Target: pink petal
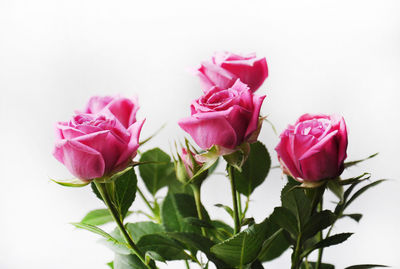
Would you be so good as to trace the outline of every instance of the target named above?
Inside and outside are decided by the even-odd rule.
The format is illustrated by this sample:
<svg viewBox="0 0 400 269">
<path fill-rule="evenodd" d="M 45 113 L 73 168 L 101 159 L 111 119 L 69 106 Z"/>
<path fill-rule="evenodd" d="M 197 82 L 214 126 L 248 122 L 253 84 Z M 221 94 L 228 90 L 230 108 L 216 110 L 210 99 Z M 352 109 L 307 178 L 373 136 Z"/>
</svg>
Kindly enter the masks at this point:
<svg viewBox="0 0 400 269">
<path fill-rule="evenodd" d="M 300 177 L 301 175 L 294 161 L 292 149 L 289 138 L 290 133 L 286 130 L 285 132 L 281 134 L 281 139 L 279 143 L 276 147 L 275 149 L 281 162 L 282 162 L 293 177 L 296 178 Z"/>
<path fill-rule="evenodd" d="M 125 128 L 127 128 L 136 121 L 136 114 L 139 108 L 138 104 L 137 99 L 132 100 L 125 98 L 116 98 L 106 106 L 106 110 L 107 108 L 122 124 Z"/>
<path fill-rule="evenodd" d="M 257 130 L 258 124 L 258 119 L 260 115 L 260 112 L 262 104 L 266 96 L 260 96 L 254 95 L 253 98 L 253 107 L 251 119 L 249 123 L 248 127 L 246 131 L 245 136 L 246 139 L 251 136 L 252 133 Z"/>
<path fill-rule="evenodd" d="M 235 105 L 229 110 L 230 112 L 227 118 L 228 121 L 234 130 L 235 130 L 237 138 L 237 144 L 241 144 L 244 141 L 246 132 L 247 129 L 252 117 L 252 111 L 247 110 L 237 105 Z M 257 118 L 257 122 L 258 124 L 258 120 Z"/>
<path fill-rule="evenodd" d="M 214 145 L 222 146 L 228 148 L 233 148 L 237 146 L 237 140 L 236 133 L 230 124 L 227 120 L 224 115 L 227 113 L 216 112 L 212 112 L 214 113 L 196 114 L 191 117 L 182 119 L 178 122 L 179 126 L 185 131 L 190 134 L 199 147 L 206 150 L 210 148 Z"/>
<path fill-rule="evenodd" d="M 300 159 L 304 159 L 310 157 L 310 156 L 319 152 L 321 148 L 325 147 L 328 142 L 333 139 L 334 140 L 336 141 L 335 135 L 336 136 L 338 132 L 339 131 L 335 130 L 330 133 L 323 138 L 307 150 L 303 155 L 298 157 Z M 336 146 L 337 148 L 337 145 Z"/>
<path fill-rule="evenodd" d="M 101 154 L 104 160 L 105 166 L 105 172 L 106 174 L 114 170 L 114 166 L 115 166 L 121 154 L 126 150 L 127 144 L 123 142 L 115 136 L 108 130 L 90 134 L 76 138 L 75 140 L 95 150 Z"/>
<path fill-rule="evenodd" d="M 222 68 L 214 64 L 207 62 L 203 62 L 201 67 L 198 71 L 205 76 L 208 80 L 208 81 L 206 81 L 200 76 L 201 81 L 203 84 L 203 90 L 206 91 L 210 88 L 208 82 L 209 80 L 213 85 L 217 86 L 223 89 L 227 89 L 228 88 L 233 84 L 236 79 L 236 76 L 235 76 L 229 72 Z"/>
<path fill-rule="evenodd" d="M 57 143 L 54 150 L 53 154 L 57 160 L 64 164 L 71 173 L 75 176 L 83 180 L 91 180 L 95 178 L 98 178 L 104 175 L 105 164 L 103 159 L 100 153 L 93 149 L 76 141 L 72 140 L 64 140 Z"/>
<path fill-rule="evenodd" d="M 141 130 L 145 121 L 145 118 L 144 120 L 136 122 L 129 127 L 128 131 L 130 134 L 130 140 L 127 145 L 126 149 L 122 152 L 115 165 L 115 167 L 114 171 L 121 169 L 121 165 L 123 170 L 124 166 L 128 163 L 136 156 L 136 152 L 139 147 L 139 139 Z"/>
<path fill-rule="evenodd" d="M 337 139 L 327 139 L 325 143 L 318 148 L 318 151 L 316 151 L 312 154 L 306 154 L 304 158 L 299 159 L 299 161 L 304 181 L 315 181 L 337 177 L 341 172 L 338 167 L 337 162 L 338 151 L 337 144 Z"/>
<path fill-rule="evenodd" d="M 225 69 L 233 74 L 240 79 L 249 86 L 252 92 L 256 91 L 263 83 L 268 76 L 268 70 L 267 63 L 265 58 L 260 58 L 262 59 L 252 60 L 226 61 L 221 63 L 221 67 Z"/>
</svg>

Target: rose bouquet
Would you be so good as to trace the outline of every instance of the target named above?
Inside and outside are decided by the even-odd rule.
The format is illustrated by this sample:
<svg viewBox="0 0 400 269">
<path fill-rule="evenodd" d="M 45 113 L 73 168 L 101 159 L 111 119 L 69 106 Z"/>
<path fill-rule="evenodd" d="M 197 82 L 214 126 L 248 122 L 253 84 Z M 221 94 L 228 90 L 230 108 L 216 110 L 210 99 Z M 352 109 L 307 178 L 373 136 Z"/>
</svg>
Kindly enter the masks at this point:
<svg viewBox="0 0 400 269">
<path fill-rule="evenodd" d="M 54 157 L 66 166 L 76 178 L 72 180 L 54 181 L 64 186 L 75 187 L 90 185 L 93 192 L 104 204 L 105 208 L 91 211 L 78 223 L 72 223 L 77 227 L 98 234 L 106 246 L 115 253 L 115 259 L 107 265 L 116 269 L 141 268 L 157 268 L 159 262 L 167 263 L 172 260 L 182 260 L 188 269 L 193 264 L 205 268 L 262 268 L 290 248 L 291 252 L 291 269 L 327 269 L 335 266 L 323 262 L 323 249 L 341 243 L 351 237 L 351 233 L 332 233 L 333 226 L 343 218 L 350 218 L 358 222 L 363 215 L 347 211 L 348 206 L 370 188 L 379 184 L 384 180 L 371 181 L 368 173 L 345 179 L 340 178 L 343 170 L 365 160 L 346 162 L 347 138 L 347 128 L 344 119 L 340 115 L 305 114 L 281 133 L 279 143 L 275 149 L 281 168 L 287 179 L 286 185 L 281 192 L 281 204 L 276 206 L 271 214 L 258 224 L 248 213 L 249 203 L 252 192 L 266 179 L 271 167 L 271 158 L 265 145 L 257 139 L 265 118 L 259 113 L 265 97 L 255 93 L 269 75 L 266 60 L 255 55 L 239 55 L 227 53 L 216 53 L 210 61 L 203 62 L 197 70 L 204 94 L 190 104 L 190 115 L 177 123 L 191 138 L 193 142 L 186 139 L 175 144 L 175 149 L 169 155 L 158 148 L 138 153 L 139 146 L 148 141 L 139 139 L 144 120 L 137 120 L 138 100 L 119 97 L 92 97 L 84 109 L 76 112 L 70 121 L 57 123 Z M 216 204 L 231 216 L 233 226 L 209 215 L 202 203 L 201 188 L 205 179 L 211 180 L 216 164 L 225 162 L 227 176 L 230 183 L 223 191 L 231 191 L 232 205 Z M 137 194 L 145 201 L 150 213 L 146 215 L 149 220 L 131 223 L 124 221 Z M 334 208 L 329 209 L 323 204 L 325 192 L 334 192 L 336 199 Z M 143 181 L 152 198 L 147 198 L 137 185 L 138 178 Z M 116 228 L 108 233 L 98 226 L 114 221 Z M 347 268 L 372 268 L 385 266 L 372 264 L 351 265 Z M 163 187 L 168 188 L 167 195 L 161 199 L 155 197 L 158 192 Z M 315 261 L 309 258 L 312 252 L 317 252 Z"/>
</svg>

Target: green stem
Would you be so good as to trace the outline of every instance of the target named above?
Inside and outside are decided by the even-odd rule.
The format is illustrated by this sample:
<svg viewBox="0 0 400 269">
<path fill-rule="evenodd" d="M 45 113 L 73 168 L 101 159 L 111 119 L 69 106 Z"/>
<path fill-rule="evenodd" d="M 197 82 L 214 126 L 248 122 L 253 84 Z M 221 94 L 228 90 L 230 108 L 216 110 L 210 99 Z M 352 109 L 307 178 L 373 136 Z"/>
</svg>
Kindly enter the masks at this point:
<svg viewBox="0 0 400 269">
<path fill-rule="evenodd" d="M 156 208 L 156 207 L 151 206 L 150 202 L 147 199 L 144 195 L 142 191 L 141 191 L 139 187 L 137 187 L 137 190 L 142 199 L 145 203 L 147 206 L 151 211 L 153 215 L 153 218 L 149 218 L 155 220 L 159 223 L 161 223 L 161 219 L 160 218 L 159 213 Z"/>
<path fill-rule="evenodd" d="M 231 186 L 232 199 L 234 215 L 233 217 L 234 219 L 234 234 L 237 234 L 239 231 L 240 233 L 240 224 L 238 210 L 237 192 L 236 191 L 235 181 L 234 177 L 233 172 L 234 167 L 228 164 L 227 171 L 228 169 L 228 176 L 230 180 Z"/>
<path fill-rule="evenodd" d="M 301 260 L 300 255 L 300 251 L 301 245 L 300 247 L 301 237 L 301 233 L 299 233 L 296 242 L 296 246 L 292 255 L 292 264 L 291 269 L 298 269 L 300 268 Z"/>
<path fill-rule="evenodd" d="M 249 207 L 250 197 L 251 196 L 247 196 L 246 198 L 245 207 L 243 213 L 243 215 L 246 215 L 247 212 Z"/>
<path fill-rule="evenodd" d="M 194 183 L 195 184 L 190 184 L 190 185 L 192 188 L 194 195 L 196 207 L 197 212 L 199 220 L 204 220 L 202 212 L 201 199 L 201 188 L 200 190 L 201 185 L 200 184 L 196 184 Z M 202 235 L 206 237 L 206 232 L 204 227 L 201 227 Z"/>
<path fill-rule="evenodd" d="M 143 253 L 136 245 L 126 230 L 122 222 L 122 220 L 119 213 L 118 213 L 111 200 L 106 186 L 107 183 L 99 183 L 95 182 L 95 184 L 101 196 L 109 211 L 120 230 L 124 238 L 131 248 L 134 254 L 138 256 L 138 257 L 147 268 L 152 269 L 150 265 L 146 263 L 146 259 L 144 254 Z"/>
<path fill-rule="evenodd" d="M 242 224 L 242 221 L 245 217 L 243 213 L 242 208 L 241 195 L 237 190 L 236 193 L 238 201 L 238 202 L 239 218 Z"/>
<path fill-rule="evenodd" d="M 322 259 L 323 252 L 323 248 L 319 248 L 318 251 L 318 256 L 316 264 L 316 269 L 320 269 L 320 267 Z M 321 212 L 323 208 L 323 200 L 322 195 L 319 202 L 317 208 L 318 212 Z M 323 233 L 324 232 L 320 231 L 318 233 L 318 239 L 320 242 L 323 238 Z"/>
<path fill-rule="evenodd" d="M 154 208 L 152 207 L 150 203 L 144 195 L 142 191 L 141 191 L 139 187 L 137 187 L 137 190 L 142 199 L 150 210 L 153 212 L 154 212 Z"/>
<path fill-rule="evenodd" d="M 305 257 L 305 263 L 306 269 L 309 269 L 310 268 L 309 265 L 307 257 Z"/>
<path fill-rule="evenodd" d="M 189 269 L 190 269 L 190 268 L 189 264 L 187 260 L 183 260 L 185 261 L 186 268 Z"/>
</svg>

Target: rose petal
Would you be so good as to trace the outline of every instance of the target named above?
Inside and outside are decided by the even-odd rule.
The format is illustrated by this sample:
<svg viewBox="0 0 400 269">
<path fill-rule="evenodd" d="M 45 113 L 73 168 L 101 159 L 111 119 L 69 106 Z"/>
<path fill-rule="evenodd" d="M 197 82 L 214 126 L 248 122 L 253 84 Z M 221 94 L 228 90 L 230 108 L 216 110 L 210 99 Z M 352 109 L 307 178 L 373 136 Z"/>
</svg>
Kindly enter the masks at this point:
<svg viewBox="0 0 400 269">
<path fill-rule="evenodd" d="M 236 147 L 237 138 L 236 133 L 230 124 L 225 117 L 226 113 L 216 112 L 211 112 L 213 113 L 197 114 L 193 115 L 192 117 L 181 119 L 178 123 L 181 128 L 191 135 L 194 140 L 199 146 L 201 148 L 206 150 L 210 148 L 214 145 L 219 145 L 228 148 L 232 148 Z"/>
<path fill-rule="evenodd" d="M 285 132 L 281 134 L 281 139 L 279 143 L 275 148 L 281 162 L 282 162 L 293 177 L 296 178 L 300 177 L 300 172 L 297 167 L 297 166 L 294 161 L 292 148 L 290 144 L 290 138 L 289 140 L 290 133 L 287 129 Z"/>
<path fill-rule="evenodd" d="M 253 107 L 251 119 L 249 123 L 248 127 L 246 131 L 245 136 L 246 139 L 251 136 L 252 133 L 257 130 L 258 124 L 258 119 L 260 115 L 260 112 L 262 104 L 266 96 L 261 96 L 253 95 Z"/>
<path fill-rule="evenodd" d="M 102 156 L 104 160 L 105 164 L 105 172 L 106 174 L 112 171 L 120 156 L 125 150 L 127 146 L 127 144 L 123 142 L 112 134 L 110 130 L 106 130 L 100 132 L 88 134 L 77 138 L 75 140 L 99 152 Z"/>
<path fill-rule="evenodd" d="M 249 122 L 251 122 L 252 115 L 252 111 L 247 110 L 237 105 L 236 105 L 231 108 L 227 118 L 228 121 L 234 130 L 235 130 L 237 138 L 237 144 L 241 144 L 244 140 L 246 132 L 248 128 Z M 257 118 L 257 122 L 258 124 L 258 120 Z"/>
<path fill-rule="evenodd" d="M 73 175 L 83 180 L 91 180 L 95 178 L 98 178 L 104 175 L 105 164 L 103 159 L 100 153 L 93 149 L 77 141 L 71 140 L 64 140 L 57 143 L 56 144 L 53 154 L 57 160 L 64 164 Z"/>
<path fill-rule="evenodd" d="M 332 178 L 337 176 L 341 173 L 337 166 L 337 159 L 338 153 L 337 140 L 332 137 L 331 139 L 327 139 L 323 145 L 319 145 L 318 150 L 319 151 L 315 151 L 311 154 L 305 154 L 304 158 L 299 159 L 299 162 L 304 180 L 311 181 L 315 181 Z"/>
<path fill-rule="evenodd" d="M 119 170 L 121 166 L 122 168 L 136 156 L 136 152 L 139 146 L 139 139 L 141 130 L 145 121 L 145 118 L 144 120 L 136 122 L 133 124 L 128 128 L 128 132 L 130 133 L 130 141 L 129 141 L 125 150 L 120 156 L 118 160 L 115 165 L 116 166 L 115 170 Z"/>
<path fill-rule="evenodd" d="M 209 86 L 217 86 L 223 89 L 227 89 L 228 88 L 233 84 L 236 79 L 234 75 L 220 67 L 214 64 L 207 62 L 202 62 L 202 65 L 199 70 L 199 74 L 203 74 L 202 75 L 198 77 L 201 79 L 201 83 L 203 84 L 203 91 L 205 92 L 210 88 L 212 87 Z M 209 85 L 211 81 L 212 85 Z"/>
<path fill-rule="evenodd" d="M 267 63 L 265 57 L 260 59 L 246 60 L 230 61 L 226 61 L 221 63 L 221 67 L 232 73 L 242 81 L 249 86 L 252 92 L 256 91 L 263 83 L 268 76 L 268 70 Z"/>
<path fill-rule="evenodd" d="M 111 102 L 107 105 L 105 109 L 108 109 L 122 124 L 125 128 L 127 128 L 136 121 L 136 114 L 139 108 L 137 100 L 137 98 L 133 99 L 133 100 L 125 98 L 116 98 Z"/>
</svg>

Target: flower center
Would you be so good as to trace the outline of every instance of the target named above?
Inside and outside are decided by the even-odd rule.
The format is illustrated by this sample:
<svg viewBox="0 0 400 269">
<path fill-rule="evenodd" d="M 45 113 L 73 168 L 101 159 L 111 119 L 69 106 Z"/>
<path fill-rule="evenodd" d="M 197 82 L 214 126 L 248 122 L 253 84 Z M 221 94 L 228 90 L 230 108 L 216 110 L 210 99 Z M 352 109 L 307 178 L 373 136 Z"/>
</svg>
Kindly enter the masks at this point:
<svg viewBox="0 0 400 269">
<path fill-rule="evenodd" d="M 325 133 L 327 129 L 330 129 L 330 125 L 331 125 L 330 121 L 327 119 L 314 119 L 306 121 L 300 123 L 296 125 L 295 132 L 297 134 L 307 135 L 311 135 L 315 137 L 316 138 L 320 138 Z"/>
</svg>

